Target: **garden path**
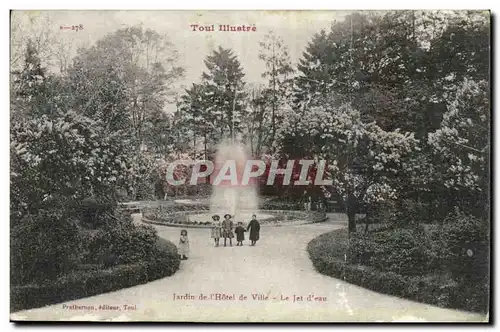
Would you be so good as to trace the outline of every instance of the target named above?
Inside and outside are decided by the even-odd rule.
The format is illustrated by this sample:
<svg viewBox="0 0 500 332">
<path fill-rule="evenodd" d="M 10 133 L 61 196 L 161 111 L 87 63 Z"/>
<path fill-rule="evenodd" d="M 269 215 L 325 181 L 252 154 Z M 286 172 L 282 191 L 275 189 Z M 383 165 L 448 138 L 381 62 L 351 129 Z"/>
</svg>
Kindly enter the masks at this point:
<svg viewBox="0 0 500 332">
<path fill-rule="evenodd" d="M 172 276 L 134 287 L 64 303 L 65 305 L 94 306 L 106 305 L 122 307 L 126 305 L 135 306 L 135 310 L 125 311 L 96 310 L 92 311 L 64 309 L 63 303 L 11 314 L 11 319 L 79 321 L 83 320 L 106 321 L 194 321 L 199 322 L 224 321 L 255 322 L 263 321 L 346 322 L 371 321 L 383 322 L 402 321 L 430 322 L 479 321 L 486 319 L 481 315 L 436 307 L 377 293 L 315 272 L 306 250 L 306 245 L 313 238 L 323 233 L 346 226 L 345 222 L 331 218 L 328 222 L 295 226 L 271 227 L 262 226 L 261 239 L 255 247 L 250 247 L 248 239 L 243 247 L 214 247 L 209 237 L 210 229 L 188 229 L 191 248 L 189 259 L 181 262 L 180 269 Z M 160 236 L 177 244 L 181 229 L 155 225 Z M 208 296 L 215 293 L 234 295 L 236 300 L 198 300 L 201 294 Z M 326 298 L 326 301 L 306 301 L 309 295 L 319 298 Z M 178 296 L 194 296 L 195 299 L 174 299 L 174 294 Z M 269 300 L 253 299 L 252 295 L 269 296 Z M 293 301 L 294 296 L 302 296 L 303 301 Z M 239 301 L 240 294 L 247 296 L 247 300 Z M 134 215 L 137 222 L 141 215 Z M 287 297 L 288 301 L 280 300 Z"/>
</svg>

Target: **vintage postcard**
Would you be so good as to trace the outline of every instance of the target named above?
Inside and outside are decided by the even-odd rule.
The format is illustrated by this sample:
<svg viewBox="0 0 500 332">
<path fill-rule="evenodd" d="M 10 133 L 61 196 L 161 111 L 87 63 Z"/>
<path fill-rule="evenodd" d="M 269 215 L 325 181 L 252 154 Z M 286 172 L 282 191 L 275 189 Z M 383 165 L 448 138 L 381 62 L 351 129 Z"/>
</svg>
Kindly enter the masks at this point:
<svg viewBox="0 0 500 332">
<path fill-rule="evenodd" d="M 490 142 L 491 118 L 490 85 L 491 15 L 489 11 L 403 10 L 369 11 L 12 11 L 10 15 L 11 40 L 10 91 L 10 321 L 193 322 L 490 322 Z"/>
</svg>

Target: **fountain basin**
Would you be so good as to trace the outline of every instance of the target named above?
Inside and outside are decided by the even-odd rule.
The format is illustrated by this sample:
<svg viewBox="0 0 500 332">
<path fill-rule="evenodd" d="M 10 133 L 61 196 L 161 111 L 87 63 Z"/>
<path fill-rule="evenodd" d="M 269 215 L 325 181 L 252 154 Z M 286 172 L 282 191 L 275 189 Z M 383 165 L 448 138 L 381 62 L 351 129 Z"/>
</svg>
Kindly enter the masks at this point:
<svg viewBox="0 0 500 332">
<path fill-rule="evenodd" d="M 143 209 L 143 222 L 148 223 L 174 227 L 185 227 L 210 228 L 213 226 L 212 219 L 213 212 L 194 206 L 192 210 L 186 211 L 170 210 L 163 207 L 148 207 Z M 285 210 L 241 210 L 233 221 L 234 222 L 242 221 L 245 226 L 250 221 L 253 214 L 256 214 L 257 218 L 262 226 L 273 226 L 296 225 L 320 222 L 326 220 L 326 216 L 325 212 L 311 211 Z M 226 211 L 216 212 L 222 218 Z"/>
</svg>

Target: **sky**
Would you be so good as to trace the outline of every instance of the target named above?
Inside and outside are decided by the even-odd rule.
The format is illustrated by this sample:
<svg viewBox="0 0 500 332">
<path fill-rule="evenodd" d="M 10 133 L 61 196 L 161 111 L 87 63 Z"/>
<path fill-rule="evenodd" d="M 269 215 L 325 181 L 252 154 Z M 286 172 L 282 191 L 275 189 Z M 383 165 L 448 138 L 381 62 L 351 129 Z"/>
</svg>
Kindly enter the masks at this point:
<svg viewBox="0 0 500 332">
<path fill-rule="evenodd" d="M 48 27 L 57 37 L 72 42 L 69 52 L 76 54 L 77 46 L 90 46 L 102 37 L 123 27 L 141 25 L 145 28 L 150 28 L 160 33 L 166 33 L 180 54 L 178 64 L 185 69 L 185 76 L 176 85 L 177 90 L 198 82 L 205 67 L 203 60 L 211 51 L 219 46 L 232 49 L 242 65 L 246 82 L 252 84 L 262 83 L 261 73 L 265 70 L 265 63 L 258 58 L 259 50 L 259 43 L 271 29 L 282 38 L 289 49 L 290 56 L 293 64 L 297 63 L 313 35 L 323 29 L 328 29 L 333 21 L 342 19 L 349 12 L 343 11 L 108 11 L 96 10 L 94 11 L 52 11 L 48 12 L 32 11 L 15 11 L 12 15 L 12 24 L 20 22 L 23 27 L 20 33 L 24 37 L 41 32 L 40 23 L 49 17 L 51 22 Z M 217 31 L 218 24 L 255 26 L 257 31 L 239 32 L 227 32 Z M 191 24 L 207 26 L 215 25 L 215 32 L 192 31 Z M 83 30 L 76 31 L 59 29 L 62 26 L 83 25 Z M 11 36 L 15 39 L 20 39 L 19 34 Z"/>
</svg>

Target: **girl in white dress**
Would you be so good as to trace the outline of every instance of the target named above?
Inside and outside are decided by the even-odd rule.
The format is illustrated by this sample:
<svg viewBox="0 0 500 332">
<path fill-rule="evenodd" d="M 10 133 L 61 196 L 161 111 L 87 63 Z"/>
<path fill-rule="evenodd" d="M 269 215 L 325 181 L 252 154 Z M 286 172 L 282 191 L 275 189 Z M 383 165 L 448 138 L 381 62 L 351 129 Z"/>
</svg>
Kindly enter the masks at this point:
<svg viewBox="0 0 500 332">
<path fill-rule="evenodd" d="M 222 229 L 220 221 L 220 217 L 217 215 L 215 215 L 212 217 L 213 221 L 213 225 L 211 231 L 211 237 L 212 239 L 213 237 L 215 246 L 218 247 L 220 238 L 222 235 Z"/>
<path fill-rule="evenodd" d="M 181 260 L 184 260 L 188 259 L 189 251 L 189 242 L 188 235 L 186 230 L 181 230 L 181 234 L 178 247 L 178 253 Z"/>
</svg>

